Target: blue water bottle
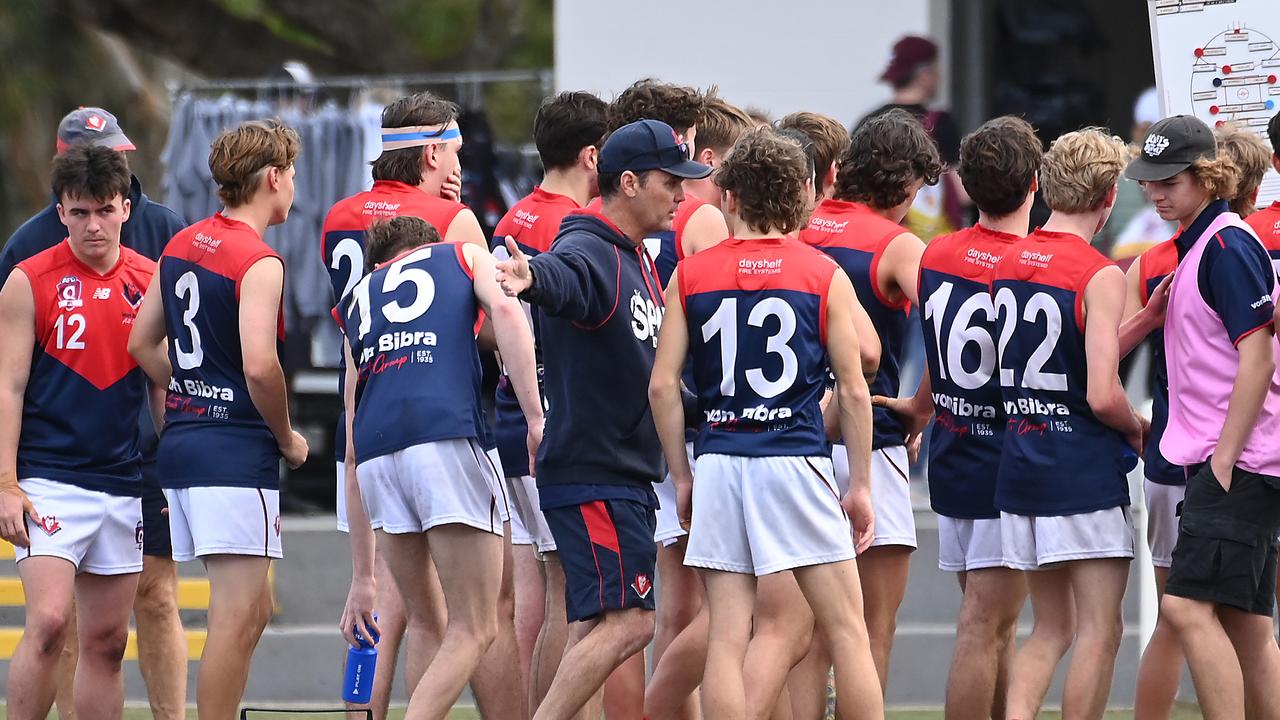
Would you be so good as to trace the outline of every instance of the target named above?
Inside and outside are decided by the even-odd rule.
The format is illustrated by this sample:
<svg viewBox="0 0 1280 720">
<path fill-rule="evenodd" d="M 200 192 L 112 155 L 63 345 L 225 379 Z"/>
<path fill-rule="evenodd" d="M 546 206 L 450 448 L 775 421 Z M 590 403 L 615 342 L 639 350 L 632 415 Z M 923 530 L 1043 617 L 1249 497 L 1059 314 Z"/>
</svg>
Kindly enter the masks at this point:
<svg viewBox="0 0 1280 720">
<path fill-rule="evenodd" d="M 359 646 L 349 646 L 346 661 L 343 688 L 343 699 L 348 703 L 367 704 L 371 701 L 371 697 L 377 661 L 377 651 L 376 644 L 380 638 L 376 633 L 370 642 L 357 629 L 355 633 Z M 375 623 L 378 617 L 375 613 L 374 617 Z"/>
</svg>

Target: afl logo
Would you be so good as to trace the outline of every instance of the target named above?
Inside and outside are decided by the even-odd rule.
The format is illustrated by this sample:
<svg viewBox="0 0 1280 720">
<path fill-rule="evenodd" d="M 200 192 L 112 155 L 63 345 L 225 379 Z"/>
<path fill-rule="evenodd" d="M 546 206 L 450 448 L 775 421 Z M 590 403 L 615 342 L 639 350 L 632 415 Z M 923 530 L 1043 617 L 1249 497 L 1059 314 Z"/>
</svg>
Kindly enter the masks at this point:
<svg viewBox="0 0 1280 720">
<path fill-rule="evenodd" d="M 81 280 L 76 276 L 70 275 L 62 278 L 56 288 L 56 295 L 58 299 L 58 308 L 65 310 L 70 310 L 83 306 Z"/>
</svg>

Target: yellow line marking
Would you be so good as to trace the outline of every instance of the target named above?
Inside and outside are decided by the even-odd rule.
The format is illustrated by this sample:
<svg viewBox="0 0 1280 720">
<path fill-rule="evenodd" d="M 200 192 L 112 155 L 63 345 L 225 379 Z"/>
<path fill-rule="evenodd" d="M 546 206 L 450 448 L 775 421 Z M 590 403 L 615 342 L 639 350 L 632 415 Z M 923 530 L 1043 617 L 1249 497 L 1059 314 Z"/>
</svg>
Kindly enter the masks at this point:
<svg viewBox="0 0 1280 720">
<path fill-rule="evenodd" d="M 9 660 L 23 634 L 23 628 L 4 627 L 0 629 L 0 660 Z M 188 660 L 198 660 L 203 652 L 207 634 L 205 630 L 184 630 Z M 124 659 L 132 662 L 137 659 L 137 648 L 136 633 L 131 629 Z"/>
<path fill-rule="evenodd" d="M 177 597 L 179 609 L 207 609 L 210 601 L 210 589 L 208 580 L 204 578 L 180 578 L 178 582 Z M 0 607 L 21 607 L 25 605 L 25 598 L 21 582 L 17 577 L 0 577 Z"/>
</svg>

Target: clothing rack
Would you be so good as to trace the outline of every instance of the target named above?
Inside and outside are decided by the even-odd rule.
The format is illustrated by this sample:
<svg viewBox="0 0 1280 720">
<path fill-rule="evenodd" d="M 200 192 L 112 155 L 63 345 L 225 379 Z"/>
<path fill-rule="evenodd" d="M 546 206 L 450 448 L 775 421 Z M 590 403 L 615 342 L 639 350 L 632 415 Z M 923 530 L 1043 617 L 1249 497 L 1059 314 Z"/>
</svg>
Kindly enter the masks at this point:
<svg viewBox="0 0 1280 720">
<path fill-rule="evenodd" d="M 544 69 L 518 69 L 405 74 L 395 75 L 355 75 L 320 77 L 308 82 L 300 82 L 291 78 L 256 78 L 199 80 L 177 83 L 170 83 L 168 87 L 171 97 L 184 93 L 212 93 L 237 90 L 303 90 L 327 88 L 356 88 L 437 85 L 453 85 L 457 86 L 486 84 L 502 82 L 537 82 L 544 96 L 550 95 L 553 88 L 553 71 Z"/>
</svg>

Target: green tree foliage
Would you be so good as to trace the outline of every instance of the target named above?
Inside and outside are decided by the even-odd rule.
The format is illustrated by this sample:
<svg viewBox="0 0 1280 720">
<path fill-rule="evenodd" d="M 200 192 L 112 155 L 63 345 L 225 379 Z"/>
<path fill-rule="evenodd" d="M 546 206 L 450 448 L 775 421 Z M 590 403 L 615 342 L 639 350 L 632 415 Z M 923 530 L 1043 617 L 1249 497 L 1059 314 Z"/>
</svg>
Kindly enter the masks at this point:
<svg viewBox="0 0 1280 720">
<path fill-rule="evenodd" d="M 167 132 L 169 107 L 166 83 L 192 78 L 258 77 L 277 70 L 285 60 L 302 60 L 318 75 L 373 75 L 552 66 L 552 0 L 55 0 L 0 0 L 0 223 L 0 243 L 29 215 L 48 202 L 47 176 L 57 122 L 63 114 L 79 105 L 102 105 L 116 114 L 139 149 L 130 155 L 131 165 L 147 186 L 158 192 L 161 169 L 158 158 Z M 485 102 L 500 138 L 526 139 L 537 90 L 496 87 L 486 91 Z"/>
</svg>

